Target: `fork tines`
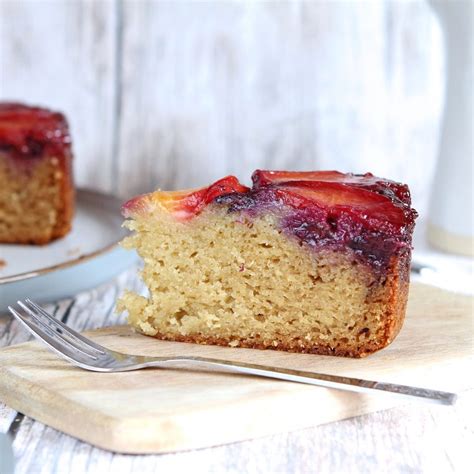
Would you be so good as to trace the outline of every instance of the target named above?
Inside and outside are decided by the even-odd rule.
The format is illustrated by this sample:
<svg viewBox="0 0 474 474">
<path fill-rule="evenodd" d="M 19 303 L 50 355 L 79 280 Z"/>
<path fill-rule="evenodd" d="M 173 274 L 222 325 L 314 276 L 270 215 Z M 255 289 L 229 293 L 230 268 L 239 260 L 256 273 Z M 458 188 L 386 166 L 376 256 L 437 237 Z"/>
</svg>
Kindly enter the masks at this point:
<svg viewBox="0 0 474 474">
<path fill-rule="evenodd" d="M 32 334 L 58 353 L 76 364 L 86 365 L 92 363 L 100 357 L 106 354 L 102 347 L 87 339 L 67 326 L 62 322 L 51 315 L 35 303 L 28 298 L 24 302 L 20 301 L 17 302 L 23 311 L 23 313 L 10 306 L 8 309 L 17 320 L 29 330 Z"/>
</svg>

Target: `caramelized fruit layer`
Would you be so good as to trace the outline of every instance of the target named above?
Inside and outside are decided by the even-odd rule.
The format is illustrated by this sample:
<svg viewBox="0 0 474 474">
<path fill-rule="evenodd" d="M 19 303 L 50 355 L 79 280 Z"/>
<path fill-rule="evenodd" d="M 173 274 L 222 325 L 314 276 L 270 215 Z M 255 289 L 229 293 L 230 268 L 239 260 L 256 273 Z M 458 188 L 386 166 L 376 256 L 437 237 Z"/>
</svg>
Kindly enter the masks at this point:
<svg viewBox="0 0 474 474">
<path fill-rule="evenodd" d="M 16 103 L 0 103 L 0 150 L 6 153 L 11 158 L 21 160 L 38 158 L 45 155 L 54 156 L 60 159 L 64 154 L 69 153 L 71 141 L 66 120 L 62 114 L 36 107 L 32 107 Z"/>
<path fill-rule="evenodd" d="M 355 257 L 367 263 L 380 272 L 388 268 L 391 258 L 395 256 L 409 259 L 411 250 L 411 237 L 417 212 L 411 208 L 410 193 L 406 185 L 375 177 L 369 173 L 362 175 L 346 174 L 335 171 L 307 172 L 257 171 L 252 175 L 253 187 L 248 188 L 240 184 L 236 178 L 231 176 L 222 179 L 208 187 L 197 190 L 178 192 L 156 192 L 133 199 L 124 205 L 123 212 L 125 217 L 132 217 L 136 214 L 146 213 L 153 214 L 155 208 L 169 213 L 178 220 L 190 220 L 209 205 L 226 206 L 228 214 L 241 213 L 249 218 L 258 217 L 270 213 L 274 215 L 282 231 L 297 238 L 300 242 L 316 250 L 327 250 L 350 249 Z"/>
</svg>

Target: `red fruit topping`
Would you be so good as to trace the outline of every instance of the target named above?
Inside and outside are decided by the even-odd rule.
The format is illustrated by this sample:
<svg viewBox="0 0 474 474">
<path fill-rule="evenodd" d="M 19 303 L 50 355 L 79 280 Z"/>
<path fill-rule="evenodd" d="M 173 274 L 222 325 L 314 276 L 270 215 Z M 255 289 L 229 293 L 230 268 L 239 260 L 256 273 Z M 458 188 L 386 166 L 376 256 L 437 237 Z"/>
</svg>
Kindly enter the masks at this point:
<svg viewBox="0 0 474 474">
<path fill-rule="evenodd" d="M 149 204 L 155 201 L 169 212 L 173 214 L 176 219 L 185 220 L 195 216 L 201 212 L 203 208 L 220 196 L 235 193 L 245 193 L 249 191 L 249 188 L 240 184 L 236 177 L 232 176 L 228 176 L 217 181 L 210 186 L 201 188 L 196 190 L 189 190 L 170 192 L 163 192 L 159 191 L 145 195 L 133 198 L 123 205 L 122 212 L 125 217 L 130 217 L 137 213 L 143 212 L 148 208 Z"/>
<path fill-rule="evenodd" d="M 411 248 L 411 239 L 416 213 L 410 206 L 410 194 L 407 186 L 376 177 L 369 173 L 362 175 L 344 174 L 336 171 L 314 172 L 300 172 L 266 171 L 257 170 L 252 177 L 255 187 L 248 193 L 218 197 L 217 202 L 227 205 L 230 212 L 246 212 L 252 215 L 257 215 L 261 212 L 273 212 L 278 216 L 280 228 L 314 249 L 329 249 L 352 250 L 355 257 L 369 263 L 380 275 L 388 266 L 393 255 L 408 256 Z"/>
<path fill-rule="evenodd" d="M 253 175 L 254 189 L 259 189 L 271 187 L 278 189 L 283 200 L 292 207 L 301 207 L 300 205 L 296 205 L 294 195 L 305 198 L 309 201 L 304 207 L 314 205 L 333 211 L 346 211 L 364 220 L 375 219 L 382 221 L 387 221 L 398 227 L 406 225 L 408 216 L 406 211 L 410 203 L 410 195 L 407 186 L 391 181 L 378 178 L 369 173 L 363 175 L 345 174 L 335 171 L 304 172 L 268 171 L 257 170 Z M 284 193 L 289 194 L 285 198 Z"/>
<path fill-rule="evenodd" d="M 0 103 L 0 151 L 7 151 L 11 157 L 20 159 L 40 157 L 45 153 L 61 158 L 65 151 L 69 152 L 71 142 L 66 119 L 62 114 L 36 107 L 32 107 L 16 103 Z"/>
<path fill-rule="evenodd" d="M 248 187 L 242 185 L 235 176 L 228 176 L 217 181 L 210 186 L 193 192 L 182 198 L 175 209 L 182 212 L 185 217 L 191 217 L 201 212 L 203 208 L 218 197 L 224 195 L 234 193 L 244 193 L 249 191 Z"/>
<path fill-rule="evenodd" d="M 347 177 L 352 175 L 345 174 L 337 171 L 318 171 L 300 172 L 280 171 L 256 170 L 251 177 L 255 188 L 257 189 L 261 187 L 273 184 L 287 183 L 294 181 L 344 181 Z"/>
<path fill-rule="evenodd" d="M 304 182 L 296 182 L 286 184 L 277 188 L 283 195 L 283 200 L 293 207 L 301 207 L 292 205 L 295 195 L 305 198 L 308 203 L 303 207 L 317 206 L 332 212 L 345 211 L 350 213 L 364 220 L 371 218 L 387 221 L 398 226 L 404 225 L 406 220 L 405 215 L 402 208 L 395 206 L 387 197 L 364 189 L 353 187 L 349 187 L 333 182 L 316 182 L 312 183 Z"/>
<path fill-rule="evenodd" d="M 254 190 L 271 185 L 282 185 L 296 182 L 300 183 L 304 182 L 315 183 L 330 182 L 339 183 L 345 187 L 356 188 L 361 188 L 386 196 L 391 200 L 395 197 L 404 203 L 409 205 L 411 204 L 410 193 L 406 185 L 389 180 L 376 177 L 370 173 L 366 173 L 362 175 L 358 175 L 350 173 L 345 174 L 337 171 L 320 171 L 298 172 L 256 170 L 252 176 L 252 180 L 254 184 Z"/>
<path fill-rule="evenodd" d="M 198 214 L 211 202 L 225 206 L 229 213 L 238 212 L 247 213 L 250 217 L 270 213 L 276 216 L 279 228 L 314 249 L 331 249 L 352 250 L 354 257 L 369 263 L 381 275 L 388 266 L 393 255 L 408 258 L 411 248 L 411 239 L 416 213 L 410 206 L 410 193 L 406 185 L 375 177 L 369 173 L 362 175 L 344 174 L 336 171 L 314 172 L 257 171 L 252 176 L 254 187 L 250 189 L 240 184 L 234 176 L 227 176 L 208 187 L 190 191 L 166 192 L 157 192 L 131 200 L 124 207 L 124 216 L 129 217 L 146 209 L 155 202 L 179 220 L 186 220 Z"/>
</svg>

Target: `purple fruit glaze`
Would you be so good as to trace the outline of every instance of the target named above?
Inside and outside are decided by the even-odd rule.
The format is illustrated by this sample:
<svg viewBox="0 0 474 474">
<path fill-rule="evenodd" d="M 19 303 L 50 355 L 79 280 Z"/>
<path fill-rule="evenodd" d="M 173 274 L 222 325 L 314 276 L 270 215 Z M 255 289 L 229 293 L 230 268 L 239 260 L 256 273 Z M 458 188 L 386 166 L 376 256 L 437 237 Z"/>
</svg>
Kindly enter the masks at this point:
<svg viewBox="0 0 474 474">
<path fill-rule="evenodd" d="M 286 188 L 275 185 L 254 188 L 245 193 L 233 193 L 217 197 L 214 202 L 227 206 L 229 213 L 239 212 L 247 214 L 251 218 L 271 212 L 277 217 L 280 228 L 287 234 L 297 238 L 299 242 L 316 251 L 324 250 L 351 251 L 354 259 L 369 265 L 380 278 L 388 269 L 392 257 L 397 257 L 405 261 L 411 257 L 411 240 L 416 212 L 410 206 L 410 196 L 407 186 L 388 181 L 371 180 L 367 185 L 351 184 L 353 188 L 360 188 L 386 197 L 388 206 L 394 206 L 402 210 L 403 222 L 395 222 L 371 215 L 370 202 L 366 209 L 356 208 L 349 206 L 328 206 L 314 202 L 304 206 L 291 206 L 291 200 L 285 199 Z"/>
</svg>

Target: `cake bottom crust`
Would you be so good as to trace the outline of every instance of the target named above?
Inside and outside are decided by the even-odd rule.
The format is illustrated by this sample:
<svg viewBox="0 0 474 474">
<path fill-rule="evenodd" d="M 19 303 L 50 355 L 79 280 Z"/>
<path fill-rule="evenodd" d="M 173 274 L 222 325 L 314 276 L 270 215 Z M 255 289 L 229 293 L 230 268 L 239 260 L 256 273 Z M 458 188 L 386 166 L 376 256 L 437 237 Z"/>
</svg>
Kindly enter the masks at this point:
<svg viewBox="0 0 474 474">
<path fill-rule="evenodd" d="M 194 335 L 187 336 L 175 335 L 171 337 L 157 333 L 153 337 L 160 340 L 189 343 L 195 343 L 203 345 L 215 345 L 229 347 L 235 347 L 264 350 L 278 350 L 295 353 L 302 353 L 318 355 L 328 355 L 345 357 L 362 358 L 388 345 L 391 341 L 387 341 L 386 344 L 380 345 L 374 343 L 366 344 L 363 349 L 355 350 L 349 346 L 340 345 L 339 347 L 334 348 L 329 345 L 325 346 L 321 344 L 311 347 L 297 347 L 289 341 L 282 340 L 278 341 L 278 346 L 242 339 L 238 340 L 232 339 L 218 338 L 210 336 Z"/>
<path fill-rule="evenodd" d="M 166 219 L 146 219 L 130 222 L 130 227 L 138 232 L 124 242 L 125 247 L 136 248 L 146 263 L 142 275 L 151 295 L 147 298 L 127 291 L 118 303 L 118 310 L 128 310 L 129 321 L 139 332 L 163 340 L 317 354 L 356 357 L 363 357 L 388 345 L 400 331 L 405 313 L 408 289 L 408 255 L 404 258 L 392 257 L 388 270 L 382 274 L 356 258 L 350 249 L 340 251 L 332 250 L 314 252 L 279 230 L 272 216 L 248 220 L 215 209 L 185 224 Z"/>
</svg>

